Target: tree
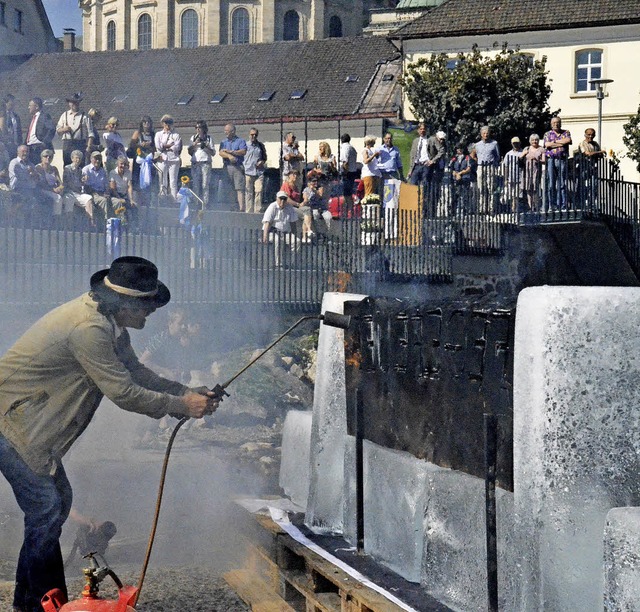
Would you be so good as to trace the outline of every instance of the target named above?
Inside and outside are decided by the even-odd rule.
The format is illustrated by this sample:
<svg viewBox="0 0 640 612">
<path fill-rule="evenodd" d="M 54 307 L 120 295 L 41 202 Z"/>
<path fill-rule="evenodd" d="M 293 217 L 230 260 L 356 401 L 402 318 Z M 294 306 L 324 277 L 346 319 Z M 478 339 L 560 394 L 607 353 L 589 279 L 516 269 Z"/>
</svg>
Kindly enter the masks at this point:
<svg viewBox="0 0 640 612">
<path fill-rule="evenodd" d="M 480 129 L 483 125 L 490 125 L 502 151 L 509 151 L 511 138 L 517 135 L 526 143 L 531 133 L 536 132 L 541 136 L 549 129 L 550 118 L 559 112 L 551 113 L 548 102 L 552 87 L 547 83 L 546 57 L 536 60 L 505 45 L 499 53 L 492 57 L 482 55 L 476 46 L 469 54 L 459 53 L 455 59 L 443 54 L 436 54 L 409 65 L 401 82 L 415 116 L 426 123 L 431 132 L 441 129 L 447 133 L 449 142 L 462 142 L 468 144 L 478 141 Z"/>
<path fill-rule="evenodd" d="M 636 115 L 629 117 L 629 122 L 623 125 L 624 132 L 623 141 L 628 150 L 628 157 L 635 161 L 638 172 L 640 172 L 640 105 L 636 114 Z"/>
</svg>

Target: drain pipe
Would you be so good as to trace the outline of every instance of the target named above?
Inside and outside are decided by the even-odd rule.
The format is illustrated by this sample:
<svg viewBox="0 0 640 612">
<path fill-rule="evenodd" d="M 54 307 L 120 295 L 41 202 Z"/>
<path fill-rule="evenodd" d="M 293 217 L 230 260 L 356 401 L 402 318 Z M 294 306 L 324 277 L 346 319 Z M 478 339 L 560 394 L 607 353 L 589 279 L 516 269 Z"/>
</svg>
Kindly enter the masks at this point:
<svg viewBox="0 0 640 612">
<path fill-rule="evenodd" d="M 484 414 L 485 487 L 486 521 L 487 576 L 488 612 L 498 612 L 498 567 L 497 544 L 496 497 L 495 493 L 497 461 L 498 423 L 496 415 Z"/>
</svg>

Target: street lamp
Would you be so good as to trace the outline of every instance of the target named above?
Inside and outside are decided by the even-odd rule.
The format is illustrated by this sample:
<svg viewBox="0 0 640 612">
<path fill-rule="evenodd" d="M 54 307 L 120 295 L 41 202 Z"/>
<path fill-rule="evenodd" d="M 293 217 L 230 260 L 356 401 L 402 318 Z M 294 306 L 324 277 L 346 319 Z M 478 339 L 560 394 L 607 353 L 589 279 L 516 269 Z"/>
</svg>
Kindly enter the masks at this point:
<svg viewBox="0 0 640 612">
<path fill-rule="evenodd" d="M 598 137 L 601 144 L 602 142 L 602 106 L 603 100 L 605 96 L 605 91 L 606 85 L 613 82 L 613 79 L 601 78 L 599 79 L 593 79 L 589 80 L 589 84 L 596 86 L 596 97 L 598 101 Z"/>
</svg>

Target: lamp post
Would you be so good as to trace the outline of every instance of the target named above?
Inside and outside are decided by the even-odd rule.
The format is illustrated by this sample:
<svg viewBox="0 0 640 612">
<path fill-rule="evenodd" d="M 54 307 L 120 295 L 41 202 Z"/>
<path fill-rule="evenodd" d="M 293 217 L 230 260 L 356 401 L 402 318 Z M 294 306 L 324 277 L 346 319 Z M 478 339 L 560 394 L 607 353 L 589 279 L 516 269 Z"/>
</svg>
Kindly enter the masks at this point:
<svg viewBox="0 0 640 612">
<path fill-rule="evenodd" d="M 588 82 L 596 87 L 596 97 L 598 101 L 598 127 L 597 136 L 601 144 L 602 142 L 602 108 L 603 100 L 605 96 L 605 91 L 606 85 L 613 82 L 613 79 L 601 78 L 599 79 L 592 79 Z"/>
</svg>

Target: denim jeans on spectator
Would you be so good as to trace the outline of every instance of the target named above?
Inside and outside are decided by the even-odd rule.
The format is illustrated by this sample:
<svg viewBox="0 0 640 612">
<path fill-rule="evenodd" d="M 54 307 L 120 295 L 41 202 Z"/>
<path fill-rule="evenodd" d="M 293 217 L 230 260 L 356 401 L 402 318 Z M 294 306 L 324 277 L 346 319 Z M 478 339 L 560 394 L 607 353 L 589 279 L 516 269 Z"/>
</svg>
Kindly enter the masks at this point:
<svg viewBox="0 0 640 612">
<path fill-rule="evenodd" d="M 202 199 L 206 208 L 208 208 L 209 202 L 210 180 L 212 169 L 211 162 L 192 162 L 192 173 L 193 189 L 198 196 Z"/>
<path fill-rule="evenodd" d="M 567 182 L 567 170 L 568 164 L 567 159 L 555 158 L 549 158 L 547 161 L 547 200 L 545 212 L 549 210 L 567 210 L 566 186 Z"/>
<path fill-rule="evenodd" d="M 50 589 L 59 588 L 66 594 L 64 567 L 59 541 L 63 525 L 68 516 L 72 501 L 72 490 L 64 470 L 61 465 L 54 476 L 36 474 L 27 465 L 4 437 L 0 435 L 0 469 L 11 486 L 19 506 L 24 513 L 24 538 L 18 562 L 13 606 L 26 610 L 40 610 L 40 600 Z"/>
</svg>

